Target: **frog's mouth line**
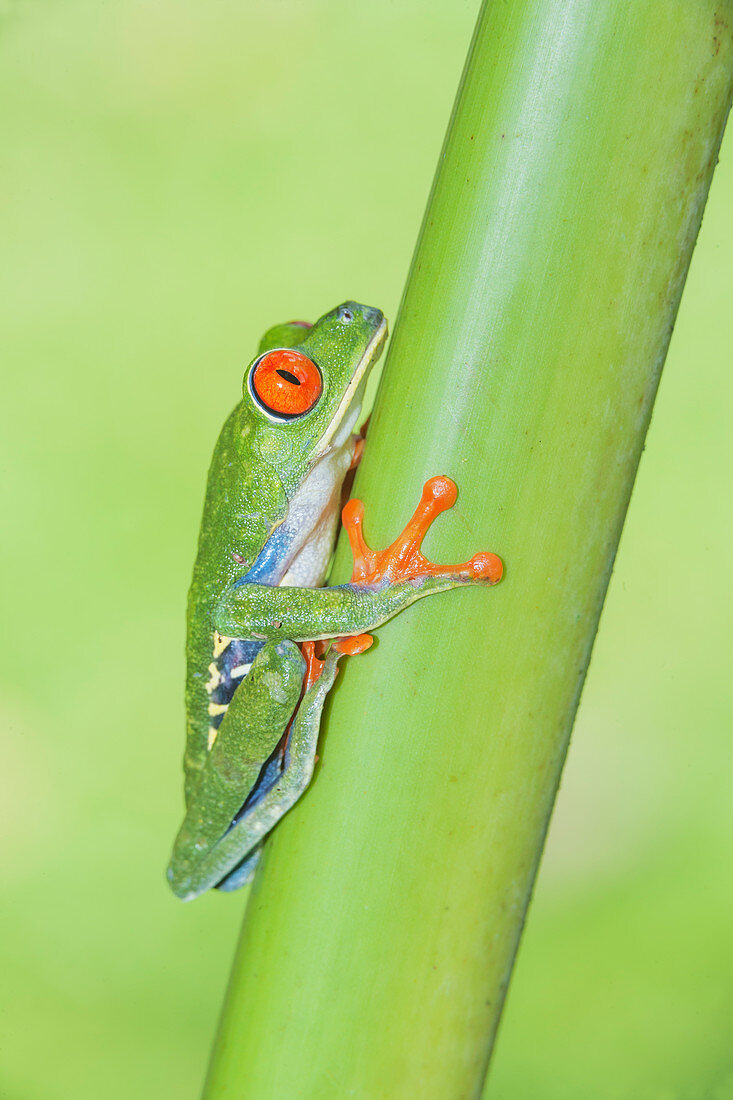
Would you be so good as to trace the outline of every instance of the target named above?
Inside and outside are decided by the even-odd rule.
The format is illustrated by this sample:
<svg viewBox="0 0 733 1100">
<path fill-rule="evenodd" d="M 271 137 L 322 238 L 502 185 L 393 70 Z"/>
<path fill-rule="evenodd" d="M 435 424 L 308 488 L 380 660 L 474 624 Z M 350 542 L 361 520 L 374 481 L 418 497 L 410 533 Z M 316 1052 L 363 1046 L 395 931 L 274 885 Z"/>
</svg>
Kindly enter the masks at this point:
<svg viewBox="0 0 733 1100">
<path fill-rule="evenodd" d="M 316 454 L 320 457 L 327 451 L 336 436 L 339 443 L 344 441 L 338 438 L 342 433 L 344 438 L 351 434 L 354 425 L 348 415 L 349 408 L 353 403 L 358 405 L 356 412 L 357 417 L 361 402 L 355 403 L 354 400 L 360 389 L 365 383 L 372 365 L 378 360 L 386 341 L 388 328 L 386 318 L 384 318 L 375 332 L 355 370 L 353 376 L 331 421 L 316 447 Z M 339 432 L 340 427 L 344 429 L 343 433 Z"/>
</svg>

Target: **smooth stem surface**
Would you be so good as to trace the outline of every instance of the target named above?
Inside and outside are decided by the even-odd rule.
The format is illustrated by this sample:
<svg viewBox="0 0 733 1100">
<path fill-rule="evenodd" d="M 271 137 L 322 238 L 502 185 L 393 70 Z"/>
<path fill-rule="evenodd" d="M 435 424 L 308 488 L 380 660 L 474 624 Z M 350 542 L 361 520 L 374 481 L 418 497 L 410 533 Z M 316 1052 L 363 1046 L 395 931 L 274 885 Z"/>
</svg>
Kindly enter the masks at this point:
<svg viewBox="0 0 733 1100">
<path fill-rule="evenodd" d="M 459 560 L 482 548 L 497 551 L 507 565 L 499 588 L 446 593 L 411 609 L 380 631 L 377 646 L 343 670 L 325 726 L 321 764 L 309 793 L 276 830 L 251 898 L 207 1087 L 207 1098 L 465 1098 L 480 1093 L 659 376 L 718 150 L 731 95 L 733 6 L 701 0 L 519 0 L 484 6 L 411 271 L 356 489 L 367 503 L 366 536 L 372 545 L 385 546 L 408 517 L 429 474 L 447 473 L 459 484 L 459 502 L 428 536 L 424 550 L 437 560 Z M 335 563 L 337 581 L 350 572 L 344 545 Z M 685 574 L 684 547 L 670 547 Z"/>
</svg>

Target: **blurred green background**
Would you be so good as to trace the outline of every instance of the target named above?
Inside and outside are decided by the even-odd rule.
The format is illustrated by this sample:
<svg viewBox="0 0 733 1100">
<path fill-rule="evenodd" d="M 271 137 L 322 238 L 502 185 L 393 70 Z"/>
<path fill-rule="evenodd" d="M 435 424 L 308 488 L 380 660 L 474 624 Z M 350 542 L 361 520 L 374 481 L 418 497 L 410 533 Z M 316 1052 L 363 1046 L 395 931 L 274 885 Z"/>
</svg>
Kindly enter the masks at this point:
<svg viewBox="0 0 733 1100">
<path fill-rule="evenodd" d="M 476 0 L 358 4 L 170 0 L 4 4 L 0 11 L 1 315 L 4 629 L 0 641 L 4 743 L 1 804 L 5 839 L 0 969 L 4 997 L 0 1095 L 15 1100 L 198 1096 L 245 898 L 210 895 L 186 907 L 170 896 L 162 875 L 181 809 L 183 610 L 211 448 L 262 331 L 277 320 L 318 315 L 347 296 L 378 304 L 394 317 L 478 6 Z M 733 1096 L 733 799 L 729 643 L 731 603 L 727 552 L 733 529 L 729 500 L 733 253 L 733 140 L 731 136 L 716 174 L 628 519 L 496 1053 L 490 1095 L 499 1100 L 727 1100 Z"/>
</svg>

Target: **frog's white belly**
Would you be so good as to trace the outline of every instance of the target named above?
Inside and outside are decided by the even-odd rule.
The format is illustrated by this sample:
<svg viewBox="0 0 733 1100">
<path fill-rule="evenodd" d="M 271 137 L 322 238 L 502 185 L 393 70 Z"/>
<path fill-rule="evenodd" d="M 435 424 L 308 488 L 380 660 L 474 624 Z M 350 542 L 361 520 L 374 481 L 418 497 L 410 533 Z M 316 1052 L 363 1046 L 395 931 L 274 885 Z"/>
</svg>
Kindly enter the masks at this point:
<svg viewBox="0 0 733 1100">
<path fill-rule="evenodd" d="M 288 515 L 277 532 L 286 547 L 284 572 L 276 583 L 290 587 L 319 587 L 323 584 L 333 551 L 338 528 L 342 484 L 351 463 L 354 446 L 351 437 L 346 444 L 325 454 L 308 474 L 289 503 Z"/>
<path fill-rule="evenodd" d="M 319 587 L 323 584 L 333 552 L 339 521 L 340 485 L 334 493 L 335 498 L 319 516 L 315 526 L 311 531 L 309 539 L 291 562 L 287 571 L 280 582 L 280 586 L 299 587 Z"/>
</svg>

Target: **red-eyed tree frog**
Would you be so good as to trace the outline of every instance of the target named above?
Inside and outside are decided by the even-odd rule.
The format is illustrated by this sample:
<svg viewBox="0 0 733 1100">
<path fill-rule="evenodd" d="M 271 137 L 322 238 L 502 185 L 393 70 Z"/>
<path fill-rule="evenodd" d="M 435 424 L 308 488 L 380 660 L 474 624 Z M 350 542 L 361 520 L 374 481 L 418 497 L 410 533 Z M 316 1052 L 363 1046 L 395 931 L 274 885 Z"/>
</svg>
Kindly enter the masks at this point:
<svg viewBox="0 0 733 1100">
<path fill-rule="evenodd" d="M 305 790 L 314 772 L 321 712 L 342 655 L 359 653 L 371 644 L 369 632 L 421 597 L 466 584 L 496 584 L 502 576 L 502 561 L 492 553 L 480 553 L 462 565 L 435 566 L 420 554 L 421 541 L 435 517 L 454 503 L 457 488 L 446 476 L 428 480 L 418 508 L 401 536 L 384 552 L 370 551 L 362 535 L 363 505 L 356 499 L 346 504 L 342 516 L 355 560 L 350 583 L 322 588 L 336 538 L 343 481 L 359 459 L 363 441 L 356 431 L 367 375 L 386 342 L 387 326 L 381 310 L 346 301 L 312 325 L 297 321 L 269 329 L 244 377 L 243 396 L 223 426 L 211 463 L 187 615 L 187 738 L 184 762 L 186 810 L 168 869 L 169 882 L 176 896 L 187 901 L 212 887 L 230 891 L 250 881 L 265 837 Z"/>
</svg>

